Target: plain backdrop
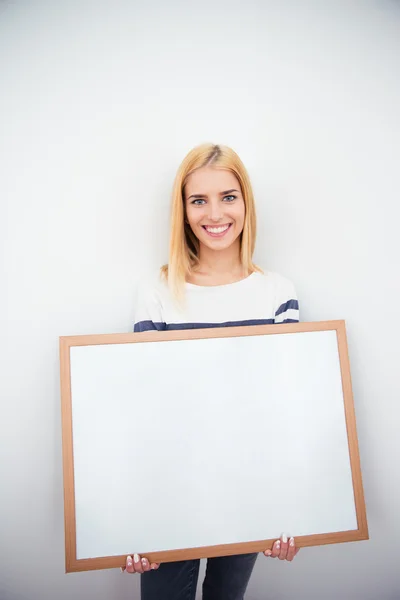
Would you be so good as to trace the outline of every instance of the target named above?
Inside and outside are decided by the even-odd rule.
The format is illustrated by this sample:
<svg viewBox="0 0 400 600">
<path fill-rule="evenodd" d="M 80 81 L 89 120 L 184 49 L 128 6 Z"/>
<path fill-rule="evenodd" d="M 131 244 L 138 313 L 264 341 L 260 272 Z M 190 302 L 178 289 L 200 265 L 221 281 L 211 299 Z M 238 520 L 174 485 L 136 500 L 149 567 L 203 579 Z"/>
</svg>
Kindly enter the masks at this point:
<svg viewBox="0 0 400 600">
<path fill-rule="evenodd" d="M 1 370 L 0 539 L 0 600 L 118 600 L 139 599 L 139 579 L 114 570 L 65 575 L 58 344 L 59 335 L 131 331 L 136 282 L 167 259 L 169 195 L 175 171 L 188 149 L 204 141 L 222 142 L 235 148 L 247 166 L 253 182 L 259 217 L 257 262 L 294 280 L 300 300 L 302 320 L 346 318 L 371 541 L 302 550 L 292 565 L 259 557 L 247 594 L 248 600 L 321 600 L 387 600 L 399 597 L 398 541 L 400 537 L 399 424 L 399 301 L 400 85 L 400 2 L 394 0 L 182 1 L 0 1 L 0 225 L 1 254 L 0 293 Z M 126 497 L 126 519 L 138 518 Z"/>
</svg>

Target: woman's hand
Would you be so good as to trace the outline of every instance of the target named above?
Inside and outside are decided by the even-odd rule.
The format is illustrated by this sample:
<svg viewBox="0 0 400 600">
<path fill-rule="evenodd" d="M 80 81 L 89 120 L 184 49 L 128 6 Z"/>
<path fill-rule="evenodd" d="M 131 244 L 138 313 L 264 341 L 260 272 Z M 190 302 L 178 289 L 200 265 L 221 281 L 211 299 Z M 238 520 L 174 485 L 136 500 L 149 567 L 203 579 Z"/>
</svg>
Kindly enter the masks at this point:
<svg viewBox="0 0 400 600">
<path fill-rule="evenodd" d="M 133 559 L 132 556 L 127 556 L 126 560 L 126 564 L 124 568 L 120 568 L 122 572 L 135 573 L 143 573 L 152 570 L 157 570 L 161 564 L 155 563 L 151 563 L 145 558 L 141 558 L 138 554 L 134 554 Z"/>
<path fill-rule="evenodd" d="M 266 550 L 263 554 L 267 557 L 276 558 L 280 560 L 286 560 L 290 562 L 296 556 L 300 549 L 296 548 L 294 538 L 288 539 L 284 533 L 281 538 L 274 543 L 271 549 Z M 142 558 L 136 554 L 133 556 L 127 556 L 126 561 L 126 566 L 120 570 L 123 572 L 134 573 L 143 573 L 152 570 L 157 570 L 161 564 L 157 563 L 150 563 L 147 558 Z"/>
<path fill-rule="evenodd" d="M 279 560 L 286 560 L 290 562 L 296 556 L 300 549 L 295 547 L 295 541 L 292 536 L 289 540 L 286 534 L 282 534 L 281 538 L 278 540 L 276 540 L 271 549 L 266 550 L 264 553 L 265 556 L 273 558 L 279 558 Z"/>
</svg>

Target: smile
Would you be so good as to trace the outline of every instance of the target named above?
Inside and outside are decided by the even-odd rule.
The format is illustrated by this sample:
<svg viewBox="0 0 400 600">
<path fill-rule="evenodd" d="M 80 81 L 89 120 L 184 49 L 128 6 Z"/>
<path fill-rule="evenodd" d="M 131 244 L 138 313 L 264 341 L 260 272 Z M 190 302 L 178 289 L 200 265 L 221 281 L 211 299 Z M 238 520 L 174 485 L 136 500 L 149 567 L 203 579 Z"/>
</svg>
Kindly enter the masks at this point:
<svg viewBox="0 0 400 600">
<path fill-rule="evenodd" d="M 230 228 L 232 224 L 233 223 L 228 223 L 230 224 L 225 224 L 217 227 L 215 226 L 203 226 L 204 229 L 210 236 L 215 237 L 222 237 Z"/>
</svg>

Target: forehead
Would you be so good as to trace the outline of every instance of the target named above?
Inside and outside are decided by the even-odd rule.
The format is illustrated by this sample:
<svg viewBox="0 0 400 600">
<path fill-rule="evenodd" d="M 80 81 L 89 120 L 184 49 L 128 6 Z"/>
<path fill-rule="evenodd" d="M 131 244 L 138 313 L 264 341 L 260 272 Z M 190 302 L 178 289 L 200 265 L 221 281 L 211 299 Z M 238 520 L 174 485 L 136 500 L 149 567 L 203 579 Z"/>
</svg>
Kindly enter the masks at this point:
<svg viewBox="0 0 400 600">
<path fill-rule="evenodd" d="M 206 194 L 217 193 L 234 188 L 240 191 L 240 185 L 238 180 L 232 172 L 226 169 L 211 167 L 203 167 L 195 171 L 188 176 L 185 187 L 186 195 L 195 194 Z"/>
</svg>

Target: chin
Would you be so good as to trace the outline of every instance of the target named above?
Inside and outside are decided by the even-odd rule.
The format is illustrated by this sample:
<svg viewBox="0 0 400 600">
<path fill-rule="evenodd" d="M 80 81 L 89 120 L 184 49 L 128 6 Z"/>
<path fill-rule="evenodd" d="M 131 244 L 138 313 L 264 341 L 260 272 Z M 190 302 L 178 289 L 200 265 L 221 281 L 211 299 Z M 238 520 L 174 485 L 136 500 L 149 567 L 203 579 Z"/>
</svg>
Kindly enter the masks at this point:
<svg viewBox="0 0 400 600">
<path fill-rule="evenodd" d="M 219 251 L 223 251 L 229 248 L 232 244 L 212 244 L 208 243 L 202 245 L 205 246 L 209 248 L 209 249 L 217 252 Z"/>
</svg>

